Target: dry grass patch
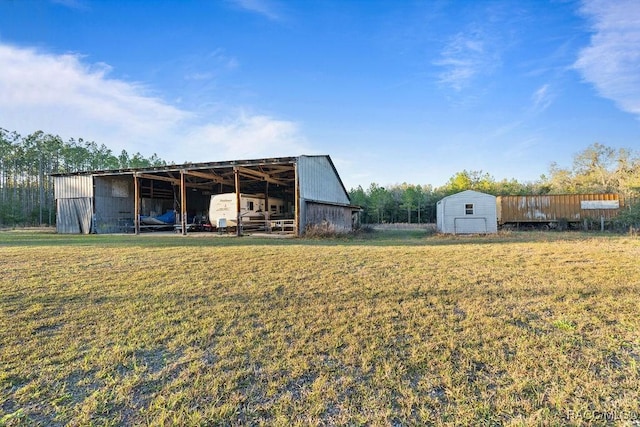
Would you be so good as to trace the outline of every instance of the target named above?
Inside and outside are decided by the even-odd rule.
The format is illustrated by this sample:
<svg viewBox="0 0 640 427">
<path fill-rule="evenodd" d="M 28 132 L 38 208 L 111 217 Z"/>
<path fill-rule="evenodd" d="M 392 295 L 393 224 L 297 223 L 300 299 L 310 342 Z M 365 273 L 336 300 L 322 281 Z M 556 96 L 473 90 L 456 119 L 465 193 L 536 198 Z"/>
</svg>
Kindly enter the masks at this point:
<svg viewBox="0 0 640 427">
<path fill-rule="evenodd" d="M 153 238 L 128 236 L 107 238 L 50 236 L 26 241 L 9 234 L 0 235 L 1 276 L 0 317 L 0 425 L 120 425 L 124 424 L 179 425 L 528 425 L 603 424 L 605 416 L 637 421 L 640 353 L 640 324 L 637 300 L 640 289 L 640 241 L 626 237 L 515 233 L 496 237 L 451 238 L 408 235 L 384 238 L 319 241 L 294 240 Z"/>
</svg>

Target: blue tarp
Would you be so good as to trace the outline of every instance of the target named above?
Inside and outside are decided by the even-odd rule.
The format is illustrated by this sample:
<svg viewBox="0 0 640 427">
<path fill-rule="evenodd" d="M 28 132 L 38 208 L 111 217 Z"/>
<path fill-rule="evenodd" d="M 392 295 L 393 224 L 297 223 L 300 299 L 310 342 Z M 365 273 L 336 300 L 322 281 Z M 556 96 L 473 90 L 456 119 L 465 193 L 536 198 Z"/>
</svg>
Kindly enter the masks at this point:
<svg viewBox="0 0 640 427">
<path fill-rule="evenodd" d="M 168 211 L 164 214 L 156 217 L 155 218 L 166 223 L 170 224 L 174 224 L 175 222 L 176 214 L 175 216 L 175 211 L 171 210 L 172 211 Z"/>
<path fill-rule="evenodd" d="M 154 217 L 146 216 L 141 216 L 140 218 L 141 222 L 146 224 L 161 225 L 174 225 L 176 216 L 174 211 L 168 211 L 164 214 L 159 216 Z"/>
</svg>

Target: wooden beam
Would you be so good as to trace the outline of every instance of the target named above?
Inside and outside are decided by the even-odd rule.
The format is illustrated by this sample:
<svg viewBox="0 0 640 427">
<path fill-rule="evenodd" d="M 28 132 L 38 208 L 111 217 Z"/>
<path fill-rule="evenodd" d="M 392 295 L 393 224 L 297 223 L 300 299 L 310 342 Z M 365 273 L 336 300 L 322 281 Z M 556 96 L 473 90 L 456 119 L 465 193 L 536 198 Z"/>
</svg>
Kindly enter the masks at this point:
<svg viewBox="0 0 640 427">
<path fill-rule="evenodd" d="M 182 178 L 167 177 L 145 174 L 141 174 L 137 173 L 134 175 L 139 178 L 143 178 L 151 180 L 157 180 L 171 183 L 177 186 L 182 185 Z M 185 180 L 184 185 L 187 187 L 194 188 L 209 189 L 211 184 L 199 183 L 190 183 Z M 228 185 L 234 185 L 231 181 L 224 182 Z M 189 174 L 186 171 L 185 174 Z"/>
<path fill-rule="evenodd" d="M 229 185 L 233 185 L 233 181 L 222 177 L 218 175 L 213 173 L 209 173 L 200 171 L 186 170 L 185 174 L 205 179 L 208 179 L 214 182 Z"/>
<path fill-rule="evenodd" d="M 284 181 L 274 178 L 269 174 L 265 172 L 258 171 L 244 167 L 237 167 L 237 171 L 238 169 L 242 175 L 247 176 L 254 178 L 259 178 L 265 181 L 275 184 L 284 186 L 287 185 Z"/>
<path fill-rule="evenodd" d="M 295 168 L 290 165 L 285 166 L 283 165 L 279 166 L 275 165 L 268 165 L 269 174 L 273 176 L 281 173 L 288 172 L 292 172 Z"/>
<path fill-rule="evenodd" d="M 187 211 L 186 206 L 187 202 L 186 197 L 186 188 L 185 173 L 181 170 L 180 188 L 181 186 L 181 227 L 183 236 L 187 234 L 186 225 L 187 227 L 187 217 L 186 219 Z"/>
<path fill-rule="evenodd" d="M 138 236 L 140 233 L 140 182 L 137 176 L 134 174 L 134 233 Z"/>
<path fill-rule="evenodd" d="M 239 169 L 236 167 L 234 167 L 235 183 L 236 207 L 237 217 L 236 234 L 238 237 L 241 236 L 241 200 L 240 185 L 240 181 L 239 177 L 240 177 Z"/>
<path fill-rule="evenodd" d="M 174 183 L 175 184 L 180 184 L 181 180 L 179 179 L 174 178 L 148 174 L 140 173 L 135 173 L 135 176 L 139 178 L 143 178 L 152 180 L 156 180 Z"/>
<path fill-rule="evenodd" d="M 271 233 L 271 229 L 269 200 L 269 182 L 265 182 L 265 193 L 264 197 L 265 209 L 264 214 L 265 224 L 265 228 L 267 233 Z"/>
</svg>

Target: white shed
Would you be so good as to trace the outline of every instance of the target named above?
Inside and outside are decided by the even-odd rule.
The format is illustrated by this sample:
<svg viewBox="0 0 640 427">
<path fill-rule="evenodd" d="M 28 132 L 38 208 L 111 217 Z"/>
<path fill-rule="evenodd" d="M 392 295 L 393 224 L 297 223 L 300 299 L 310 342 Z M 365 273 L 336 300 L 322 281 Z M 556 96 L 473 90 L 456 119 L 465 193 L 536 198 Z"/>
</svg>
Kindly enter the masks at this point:
<svg viewBox="0 0 640 427">
<path fill-rule="evenodd" d="M 462 192 L 448 196 L 437 202 L 437 228 L 438 232 L 451 234 L 484 234 L 497 232 L 497 218 L 496 197 L 491 195 L 471 190 L 467 190 Z"/>
</svg>

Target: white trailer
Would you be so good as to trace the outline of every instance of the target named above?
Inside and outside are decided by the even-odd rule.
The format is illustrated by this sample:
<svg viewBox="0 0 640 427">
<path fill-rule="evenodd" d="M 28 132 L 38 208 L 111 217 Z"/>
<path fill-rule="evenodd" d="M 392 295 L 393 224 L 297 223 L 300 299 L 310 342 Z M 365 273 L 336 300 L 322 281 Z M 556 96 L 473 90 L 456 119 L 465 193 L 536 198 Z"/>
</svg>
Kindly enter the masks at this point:
<svg viewBox="0 0 640 427">
<path fill-rule="evenodd" d="M 265 207 L 266 198 L 261 195 L 250 195 L 240 193 L 240 214 L 243 225 L 248 224 L 258 224 L 269 219 L 278 218 L 282 218 L 285 213 L 285 205 L 283 200 L 270 197 L 268 199 L 269 208 Z M 236 193 L 225 193 L 221 194 L 216 194 L 211 196 L 209 210 L 209 220 L 212 225 L 220 228 L 237 226 L 237 206 Z"/>
</svg>

